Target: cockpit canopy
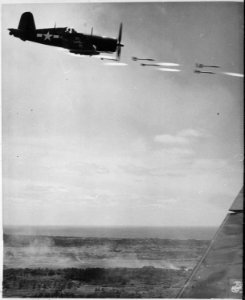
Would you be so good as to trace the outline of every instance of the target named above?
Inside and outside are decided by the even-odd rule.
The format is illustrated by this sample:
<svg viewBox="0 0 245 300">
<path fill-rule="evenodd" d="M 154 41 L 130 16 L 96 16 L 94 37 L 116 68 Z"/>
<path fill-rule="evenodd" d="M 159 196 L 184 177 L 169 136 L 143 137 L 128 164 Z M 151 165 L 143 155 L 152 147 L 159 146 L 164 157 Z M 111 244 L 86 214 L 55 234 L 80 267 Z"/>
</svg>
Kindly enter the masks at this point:
<svg viewBox="0 0 245 300">
<path fill-rule="evenodd" d="M 65 29 L 65 33 L 72 34 L 76 33 L 76 31 L 72 28 L 66 27 Z"/>
</svg>

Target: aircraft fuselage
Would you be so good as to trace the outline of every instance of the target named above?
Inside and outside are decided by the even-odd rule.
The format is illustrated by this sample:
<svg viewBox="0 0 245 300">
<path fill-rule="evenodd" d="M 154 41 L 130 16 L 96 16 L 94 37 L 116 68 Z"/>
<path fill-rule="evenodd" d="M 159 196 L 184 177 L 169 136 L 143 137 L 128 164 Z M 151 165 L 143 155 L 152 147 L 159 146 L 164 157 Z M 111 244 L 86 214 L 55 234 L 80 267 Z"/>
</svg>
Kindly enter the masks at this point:
<svg viewBox="0 0 245 300">
<path fill-rule="evenodd" d="M 84 34 L 76 32 L 74 29 L 66 27 L 36 29 L 34 18 L 31 12 L 24 12 L 21 17 L 19 24 L 18 29 L 10 28 L 9 30 L 9 34 L 15 37 L 19 38 L 24 41 L 29 41 L 50 46 L 61 47 L 67 49 L 72 53 L 84 55 L 97 55 L 102 52 L 109 53 L 117 52 L 118 59 L 120 56 L 120 49 L 123 45 L 121 44 L 122 28 L 122 24 L 120 25 L 118 38 L 113 38 L 98 36 L 92 34 Z"/>
<path fill-rule="evenodd" d="M 75 52 L 76 51 L 86 54 L 86 52 L 91 52 L 94 56 L 98 51 L 98 55 L 101 52 L 107 52 L 112 53 L 116 51 L 117 45 L 117 39 L 103 37 L 99 36 L 82 34 L 83 33 L 72 32 L 68 32 L 66 27 L 62 28 L 52 28 L 38 29 L 34 31 L 26 31 L 18 29 L 9 29 L 10 34 L 24 41 L 29 41 L 51 46 L 62 47 Z"/>
</svg>

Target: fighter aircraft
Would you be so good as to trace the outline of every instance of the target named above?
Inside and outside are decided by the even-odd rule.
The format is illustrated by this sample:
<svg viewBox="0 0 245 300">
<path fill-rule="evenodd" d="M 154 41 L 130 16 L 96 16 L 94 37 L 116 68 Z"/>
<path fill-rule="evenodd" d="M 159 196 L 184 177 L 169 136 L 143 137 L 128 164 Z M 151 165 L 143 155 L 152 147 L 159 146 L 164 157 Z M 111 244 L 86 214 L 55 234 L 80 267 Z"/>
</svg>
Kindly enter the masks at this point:
<svg viewBox="0 0 245 300">
<path fill-rule="evenodd" d="M 205 74 L 216 74 L 216 73 L 208 71 L 206 71 L 194 70 L 194 73 L 200 74 L 204 73 Z"/>
<path fill-rule="evenodd" d="M 142 58 L 132 57 L 132 60 L 135 61 L 155 61 L 155 59 L 149 58 Z"/>
<path fill-rule="evenodd" d="M 119 31 L 118 38 L 111 38 L 100 36 L 93 35 L 93 31 L 89 34 L 78 33 L 74 29 L 66 27 L 56 27 L 52 28 L 36 29 L 34 18 L 31 12 L 26 12 L 22 14 L 20 20 L 19 25 L 17 29 L 9 28 L 9 34 L 21 39 L 21 40 L 34 42 L 46 45 L 64 48 L 69 50 L 69 52 L 75 54 L 91 56 L 98 55 L 101 53 L 116 53 L 116 60 L 120 60 L 121 51 L 121 47 L 123 47 L 123 44 L 121 44 L 122 34 L 122 22 L 120 25 Z"/>
<path fill-rule="evenodd" d="M 196 68 L 206 68 L 204 67 L 209 68 L 220 68 L 220 66 L 214 65 L 206 65 L 197 63 L 195 64 Z"/>
</svg>

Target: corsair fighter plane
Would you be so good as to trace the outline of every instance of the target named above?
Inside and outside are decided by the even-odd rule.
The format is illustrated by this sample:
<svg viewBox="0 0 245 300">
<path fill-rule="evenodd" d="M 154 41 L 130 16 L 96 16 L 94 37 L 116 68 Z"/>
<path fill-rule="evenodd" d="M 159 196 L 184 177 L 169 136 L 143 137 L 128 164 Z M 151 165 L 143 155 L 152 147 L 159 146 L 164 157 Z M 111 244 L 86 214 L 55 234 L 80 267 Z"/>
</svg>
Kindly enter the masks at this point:
<svg viewBox="0 0 245 300">
<path fill-rule="evenodd" d="M 89 56 L 98 55 L 102 53 L 116 53 L 117 57 L 116 59 L 119 60 L 120 58 L 122 43 L 121 45 L 122 31 L 122 22 L 120 25 L 119 31 L 118 38 L 111 38 L 93 35 L 93 33 L 91 30 L 91 34 L 84 34 L 76 32 L 75 30 L 67 27 L 57 27 L 52 28 L 36 29 L 34 18 L 31 12 L 26 12 L 22 14 L 20 20 L 19 25 L 17 29 L 12 28 L 8 29 L 10 35 L 19 38 L 24 41 L 29 41 L 51 46 L 59 47 L 63 48 L 68 49 L 70 53 Z"/>
</svg>

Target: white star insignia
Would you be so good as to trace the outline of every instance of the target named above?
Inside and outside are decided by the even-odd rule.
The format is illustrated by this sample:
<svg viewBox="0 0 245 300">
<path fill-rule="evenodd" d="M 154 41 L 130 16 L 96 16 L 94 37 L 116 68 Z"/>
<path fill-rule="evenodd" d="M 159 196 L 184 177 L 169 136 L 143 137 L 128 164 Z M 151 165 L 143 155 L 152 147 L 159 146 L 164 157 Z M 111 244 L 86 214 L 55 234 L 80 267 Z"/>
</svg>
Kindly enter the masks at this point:
<svg viewBox="0 0 245 300">
<path fill-rule="evenodd" d="M 50 40 L 50 39 L 52 36 L 48 31 L 45 35 L 44 33 L 44 40 Z"/>
</svg>

